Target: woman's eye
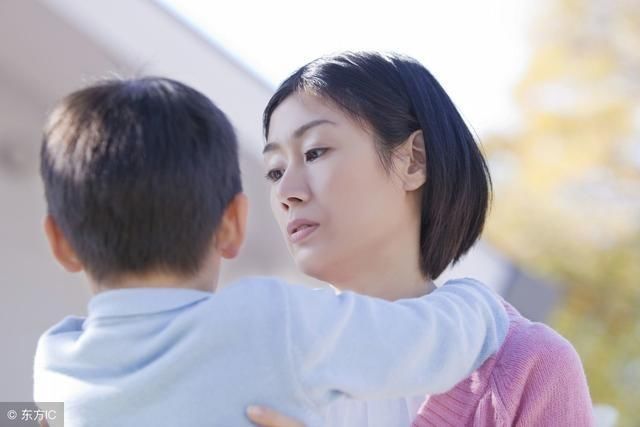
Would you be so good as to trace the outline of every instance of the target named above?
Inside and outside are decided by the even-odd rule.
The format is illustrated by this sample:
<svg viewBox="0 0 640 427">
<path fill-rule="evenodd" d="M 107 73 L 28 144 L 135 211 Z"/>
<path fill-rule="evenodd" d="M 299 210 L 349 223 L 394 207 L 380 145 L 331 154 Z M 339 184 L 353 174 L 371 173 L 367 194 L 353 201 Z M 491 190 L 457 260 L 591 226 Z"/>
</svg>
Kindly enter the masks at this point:
<svg viewBox="0 0 640 427">
<path fill-rule="evenodd" d="M 315 160 L 319 157 L 323 155 L 327 150 L 327 148 L 316 148 L 314 149 L 308 150 L 305 154 L 304 153 L 305 161 L 310 162 Z"/>
<path fill-rule="evenodd" d="M 269 171 L 268 171 L 266 175 L 266 179 L 270 181 L 275 182 L 281 178 L 283 174 L 282 170 L 278 169 L 273 169 Z"/>
</svg>

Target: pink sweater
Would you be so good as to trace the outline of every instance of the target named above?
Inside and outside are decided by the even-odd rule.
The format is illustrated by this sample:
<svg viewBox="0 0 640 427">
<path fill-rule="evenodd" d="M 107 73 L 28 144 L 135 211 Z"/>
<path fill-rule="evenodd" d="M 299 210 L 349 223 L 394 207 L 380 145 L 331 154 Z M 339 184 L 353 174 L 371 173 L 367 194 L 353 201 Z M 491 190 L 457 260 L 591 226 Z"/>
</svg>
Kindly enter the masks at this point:
<svg viewBox="0 0 640 427">
<path fill-rule="evenodd" d="M 509 330 L 501 349 L 469 377 L 444 394 L 428 396 L 411 427 L 442 426 L 592 426 L 594 422 L 592 416 L 592 406 L 586 379 L 580 359 L 571 344 L 552 329 L 540 323 L 532 322 L 520 315 L 515 308 L 505 303 L 510 320 Z"/>
</svg>

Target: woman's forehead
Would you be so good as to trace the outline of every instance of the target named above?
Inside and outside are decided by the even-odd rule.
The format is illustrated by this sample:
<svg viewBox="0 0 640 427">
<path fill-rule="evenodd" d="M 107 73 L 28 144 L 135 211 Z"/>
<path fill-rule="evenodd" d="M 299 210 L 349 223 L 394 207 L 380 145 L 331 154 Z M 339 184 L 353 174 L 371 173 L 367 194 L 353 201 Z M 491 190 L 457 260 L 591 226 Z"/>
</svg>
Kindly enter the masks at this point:
<svg viewBox="0 0 640 427">
<path fill-rule="evenodd" d="M 338 122 L 344 113 L 331 103 L 316 95 L 312 95 L 302 92 L 297 92 L 286 98 L 273 112 L 270 123 L 270 131 L 274 131 L 277 128 L 293 128 L 299 126 L 304 122 L 319 119 L 327 119 Z"/>
<path fill-rule="evenodd" d="M 340 108 L 332 101 L 317 95 L 301 92 L 297 92 L 286 98 L 274 111 L 271 117 L 268 133 L 268 142 L 284 143 L 295 138 L 296 134 L 300 135 L 300 130 L 309 125 L 318 122 L 328 122 L 333 126 L 321 126 L 317 128 L 324 132 L 346 131 L 354 127 L 360 128 L 369 134 L 367 127 Z"/>
</svg>

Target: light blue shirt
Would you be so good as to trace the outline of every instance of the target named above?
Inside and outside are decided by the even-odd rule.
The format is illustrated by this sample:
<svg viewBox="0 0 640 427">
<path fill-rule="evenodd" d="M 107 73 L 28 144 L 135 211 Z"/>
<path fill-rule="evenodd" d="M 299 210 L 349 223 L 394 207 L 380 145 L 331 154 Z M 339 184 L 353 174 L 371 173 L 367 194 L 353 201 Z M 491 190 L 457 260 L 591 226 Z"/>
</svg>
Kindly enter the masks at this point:
<svg viewBox="0 0 640 427">
<path fill-rule="evenodd" d="M 65 401 L 65 426 L 251 426 L 244 413 L 248 404 L 265 404 L 313 426 L 324 425 L 328 405 L 343 396 L 355 399 L 389 399 L 447 391 L 477 368 L 502 345 L 509 321 L 499 296 L 472 279 L 452 281 L 424 297 L 391 302 L 347 292 L 337 294 L 331 289 L 315 290 L 287 284 L 272 278 L 246 278 L 215 293 L 186 289 L 139 288 L 104 291 L 90 299 L 87 318 L 70 316 L 48 330 L 39 340 L 34 367 L 34 401 Z"/>
</svg>

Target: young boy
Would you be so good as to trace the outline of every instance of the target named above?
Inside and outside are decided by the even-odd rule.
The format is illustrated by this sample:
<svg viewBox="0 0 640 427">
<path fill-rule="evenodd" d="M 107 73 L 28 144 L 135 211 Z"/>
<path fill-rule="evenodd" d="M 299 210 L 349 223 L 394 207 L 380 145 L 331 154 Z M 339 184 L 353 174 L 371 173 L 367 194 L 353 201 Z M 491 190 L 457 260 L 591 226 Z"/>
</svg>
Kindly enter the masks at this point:
<svg viewBox="0 0 640 427">
<path fill-rule="evenodd" d="M 248 278 L 215 293 L 221 258 L 235 257 L 244 238 L 247 203 L 241 189 L 235 133 L 224 115 L 206 96 L 179 82 L 159 77 L 104 82 L 69 95 L 53 111 L 46 126 L 41 154 L 41 169 L 48 209 L 44 228 L 54 256 L 69 272 L 86 271 L 94 293 L 86 318 L 69 316 L 47 331 L 39 340 L 34 369 L 34 397 L 36 401 L 64 401 L 66 426 L 193 425 L 238 426 L 249 425 L 243 410 L 250 403 L 264 404 L 314 426 L 322 425 L 324 410 L 331 401 L 345 394 L 357 399 L 388 398 L 446 391 L 471 373 L 499 348 L 507 329 L 507 315 L 499 299 L 487 289 L 469 281 L 448 284 L 423 298 L 390 302 L 347 292 L 337 295 L 330 290 L 311 290 L 264 278 Z"/>
</svg>

